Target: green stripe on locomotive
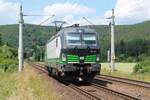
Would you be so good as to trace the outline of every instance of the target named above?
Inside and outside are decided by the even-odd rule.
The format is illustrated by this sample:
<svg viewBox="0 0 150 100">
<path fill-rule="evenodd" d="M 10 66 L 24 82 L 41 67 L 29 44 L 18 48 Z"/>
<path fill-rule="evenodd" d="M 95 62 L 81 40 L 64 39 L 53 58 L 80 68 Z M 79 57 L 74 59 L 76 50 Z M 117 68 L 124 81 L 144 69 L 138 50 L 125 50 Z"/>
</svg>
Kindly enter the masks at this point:
<svg viewBox="0 0 150 100">
<path fill-rule="evenodd" d="M 76 63 L 80 63 L 80 57 L 77 55 L 67 55 L 66 57 L 66 61 L 64 61 L 60 58 L 53 59 L 49 59 L 48 58 L 47 63 L 56 64 L 63 64 Z M 95 63 L 96 61 L 96 57 L 97 59 L 96 55 L 86 55 L 88 56 L 84 56 L 83 55 L 82 60 L 84 60 L 84 63 Z M 84 58 L 83 59 L 83 57 L 84 57 Z"/>
<path fill-rule="evenodd" d="M 80 61 L 80 57 L 77 55 L 67 55 L 67 63 L 73 62 L 72 63 L 76 62 L 79 63 Z M 84 56 L 84 59 L 82 56 L 82 60 L 84 60 L 84 63 L 91 63 L 89 62 L 93 63 L 91 62 L 96 62 L 96 55 L 86 55 L 88 56 Z"/>
<path fill-rule="evenodd" d="M 80 61 L 78 56 L 76 55 L 67 55 L 67 63 L 71 63 L 69 62 L 75 63 L 79 63 L 79 61 Z"/>
</svg>

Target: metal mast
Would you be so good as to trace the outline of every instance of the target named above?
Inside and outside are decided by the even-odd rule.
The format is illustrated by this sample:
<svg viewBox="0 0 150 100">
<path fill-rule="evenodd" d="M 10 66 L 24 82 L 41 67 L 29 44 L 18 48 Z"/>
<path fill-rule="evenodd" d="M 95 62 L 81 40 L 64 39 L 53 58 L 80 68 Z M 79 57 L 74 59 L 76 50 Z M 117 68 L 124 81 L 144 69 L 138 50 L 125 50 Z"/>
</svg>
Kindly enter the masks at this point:
<svg viewBox="0 0 150 100">
<path fill-rule="evenodd" d="M 23 68 L 23 22 L 24 24 L 23 18 L 22 5 L 20 5 L 19 19 L 19 44 L 18 53 L 19 65 L 19 69 L 18 67 L 19 72 L 21 72 Z"/>
<path fill-rule="evenodd" d="M 115 20 L 114 9 L 112 9 L 112 13 L 111 20 L 112 18 L 111 27 L 111 68 L 114 72 L 115 68 L 115 44 L 114 37 L 114 33 L 115 29 L 114 31 L 115 25 Z"/>
</svg>

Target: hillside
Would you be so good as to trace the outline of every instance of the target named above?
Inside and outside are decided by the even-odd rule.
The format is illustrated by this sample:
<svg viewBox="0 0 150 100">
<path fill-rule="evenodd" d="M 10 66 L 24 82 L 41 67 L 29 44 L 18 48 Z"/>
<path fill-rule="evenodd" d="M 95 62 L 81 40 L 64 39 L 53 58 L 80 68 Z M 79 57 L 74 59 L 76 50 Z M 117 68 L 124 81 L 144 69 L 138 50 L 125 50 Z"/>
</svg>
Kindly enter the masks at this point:
<svg viewBox="0 0 150 100">
<path fill-rule="evenodd" d="M 40 26 L 34 25 L 25 24 L 24 27 L 24 33 L 23 31 L 24 39 L 24 46 L 25 48 L 30 46 L 30 45 L 35 43 L 35 42 L 39 45 L 44 45 L 47 40 L 53 35 L 54 29 L 53 27 L 44 26 Z M 0 27 L 0 32 L 2 35 L 2 41 L 4 44 L 8 44 L 8 45 L 13 47 L 16 48 L 18 47 L 18 35 L 19 37 L 18 29 L 18 25 L 3 25 L 1 26 Z"/>
<path fill-rule="evenodd" d="M 147 48 L 148 43 L 149 45 L 150 37 L 150 21 L 145 21 L 147 22 L 144 22 L 132 25 L 117 25 L 115 28 L 116 32 L 115 33 L 116 48 L 117 47 L 123 44 L 123 45 L 131 43 L 129 42 L 134 42 L 132 46 L 136 44 L 140 45 L 139 44 L 139 42 L 144 41 L 143 43 L 146 43 L 146 48 L 144 49 L 148 49 L 148 51 L 146 51 L 149 55 L 149 51 L 150 48 Z M 55 27 L 49 26 L 41 26 L 25 24 L 24 27 L 24 47 L 25 49 L 29 49 L 33 48 L 34 45 L 44 46 L 47 40 L 55 33 L 54 28 Z M 18 25 L 1 25 L 0 28 L 0 32 L 2 36 L 2 42 L 5 44 L 7 44 L 12 47 L 17 48 L 18 46 Z M 106 51 L 109 47 L 110 43 L 110 27 L 105 25 L 98 25 L 94 27 L 96 28 L 96 30 L 100 35 L 100 41 L 102 45 L 102 56 L 105 56 L 106 59 Z M 119 52 L 117 52 L 118 56 L 120 53 L 120 49 Z M 118 47 L 117 49 L 116 51 L 118 51 Z M 129 44 L 128 48 L 130 46 Z M 142 51 L 141 53 L 143 53 Z M 133 56 L 135 56 L 134 54 Z M 136 50 L 136 47 L 135 48 Z"/>
<path fill-rule="evenodd" d="M 116 31 L 115 36 L 116 42 L 119 42 L 120 40 L 131 41 L 135 39 L 145 39 L 150 40 L 150 21 L 147 21 L 145 22 L 132 25 L 117 25 L 116 27 Z M 54 33 L 54 27 L 45 26 L 41 26 L 25 24 L 24 27 L 25 27 L 24 32 L 24 40 L 25 46 L 28 45 L 27 43 L 30 42 L 29 44 L 30 44 L 35 41 L 38 41 L 39 45 L 44 45 L 48 38 L 49 39 Z M 2 35 L 2 40 L 4 43 L 8 43 L 10 46 L 17 47 L 18 42 L 18 25 L 0 25 L 0 32 Z M 110 29 L 109 26 L 103 25 L 97 25 L 95 27 L 97 31 L 104 39 L 105 36 L 105 39 L 109 37 L 110 36 L 109 33 Z M 29 42 L 26 42 L 27 41 Z"/>
<path fill-rule="evenodd" d="M 132 25 L 117 25 L 115 28 L 115 38 L 116 42 L 119 42 L 120 40 L 131 41 L 135 39 L 150 39 L 150 21 L 147 21 L 145 22 Z M 108 35 L 105 37 L 108 37 L 110 32 L 110 28 L 111 27 L 107 26 L 102 25 L 104 26 L 101 25 L 97 25 L 99 26 L 95 26 L 97 31 L 98 32 L 102 34 L 102 36 Z"/>
</svg>

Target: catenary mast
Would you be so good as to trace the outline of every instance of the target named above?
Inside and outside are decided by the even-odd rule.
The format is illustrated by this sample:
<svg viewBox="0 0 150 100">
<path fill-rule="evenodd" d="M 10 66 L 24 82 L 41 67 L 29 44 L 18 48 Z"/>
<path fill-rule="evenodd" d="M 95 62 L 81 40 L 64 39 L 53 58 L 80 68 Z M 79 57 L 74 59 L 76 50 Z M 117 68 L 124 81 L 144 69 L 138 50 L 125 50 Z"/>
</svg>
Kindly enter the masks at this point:
<svg viewBox="0 0 150 100">
<path fill-rule="evenodd" d="M 24 63 L 23 58 L 23 22 L 24 24 L 23 18 L 22 5 L 20 5 L 19 19 L 19 46 L 18 53 L 19 65 L 19 69 L 18 67 L 19 72 L 21 72 L 23 68 L 23 61 Z"/>
<path fill-rule="evenodd" d="M 114 9 L 112 9 L 112 13 L 111 20 L 112 18 L 111 27 L 111 62 L 110 63 L 112 71 L 116 70 L 115 69 L 115 43 L 114 39 L 115 27 L 115 20 Z"/>
</svg>

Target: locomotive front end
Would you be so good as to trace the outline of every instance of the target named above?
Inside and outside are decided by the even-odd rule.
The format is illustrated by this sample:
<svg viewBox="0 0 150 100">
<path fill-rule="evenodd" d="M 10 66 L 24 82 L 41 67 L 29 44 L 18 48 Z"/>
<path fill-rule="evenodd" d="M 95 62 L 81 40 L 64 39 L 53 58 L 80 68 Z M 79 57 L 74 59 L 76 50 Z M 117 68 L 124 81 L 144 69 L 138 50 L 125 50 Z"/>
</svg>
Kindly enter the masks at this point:
<svg viewBox="0 0 150 100">
<path fill-rule="evenodd" d="M 86 81 L 91 81 L 94 77 L 96 75 L 100 73 L 100 68 L 101 68 L 99 63 L 100 57 L 100 51 L 98 35 L 95 31 L 83 28 L 76 28 L 74 31 L 70 30 L 65 32 L 64 39 L 64 49 L 63 47 L 61 58 L 62 56 L 62 61 L 64 62 L 64 66 L 62 67 L 64 72 L 65 77 L 71 80 Z"/>
</svg>

